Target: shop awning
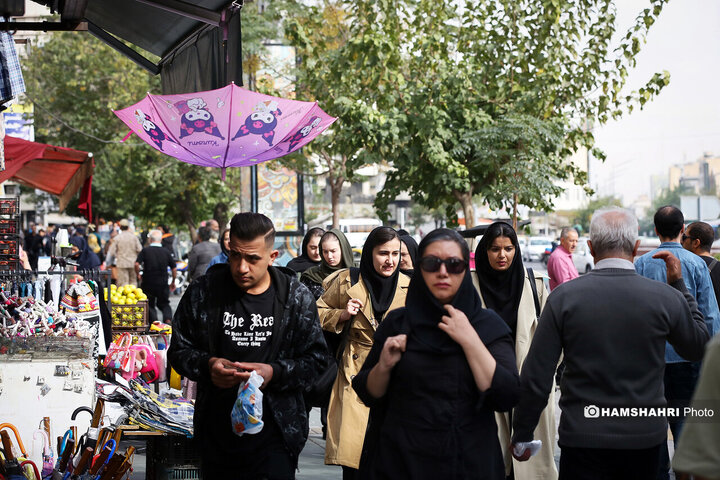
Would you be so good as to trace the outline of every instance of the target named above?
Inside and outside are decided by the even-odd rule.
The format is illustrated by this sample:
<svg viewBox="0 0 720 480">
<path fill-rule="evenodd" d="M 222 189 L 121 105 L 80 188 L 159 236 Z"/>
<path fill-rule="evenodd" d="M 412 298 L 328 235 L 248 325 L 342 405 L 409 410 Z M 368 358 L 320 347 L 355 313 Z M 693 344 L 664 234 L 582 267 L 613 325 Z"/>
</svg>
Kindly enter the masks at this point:
<svg viewBox="0 0 720 480">
<path fill-rule="evenodd" d="M 60 212 L 66 208 L 71 198 L 83 187 L 83 197 L 80 201 L 81 205 L 86 204 L 84 208 L 90 216 L 90 189 L 94 165 L 92 153 L 29 141 L 6 135 L 4 140 L 5 152 L 5 170 L 0 173 L 0 182 L 13 180 L 31 187 L 39 189 L 59 197 Z"/>
</svg>

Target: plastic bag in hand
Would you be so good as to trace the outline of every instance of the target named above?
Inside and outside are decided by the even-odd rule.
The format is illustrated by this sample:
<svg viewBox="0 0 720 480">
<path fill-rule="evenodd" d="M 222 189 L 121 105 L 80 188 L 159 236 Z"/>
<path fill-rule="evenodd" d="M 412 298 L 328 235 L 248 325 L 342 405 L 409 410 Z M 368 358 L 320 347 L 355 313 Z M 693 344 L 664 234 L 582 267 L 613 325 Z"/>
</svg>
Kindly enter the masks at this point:
<svg viewBox="0 0 720 480">
<path fill-rule="evenodd" d="M 231 415 L 233 430 L 236 435 L 241 436 L 244 434 L 254 434 L 259 432 L 263 429 L 262 412 L 263 394 L 260 390 L 260 386 L 263 384 L 264 380 L 256 371 L 252 371 L 248 380 L 240 385 L 237 398 L 232 410 Z"/>
</svg>

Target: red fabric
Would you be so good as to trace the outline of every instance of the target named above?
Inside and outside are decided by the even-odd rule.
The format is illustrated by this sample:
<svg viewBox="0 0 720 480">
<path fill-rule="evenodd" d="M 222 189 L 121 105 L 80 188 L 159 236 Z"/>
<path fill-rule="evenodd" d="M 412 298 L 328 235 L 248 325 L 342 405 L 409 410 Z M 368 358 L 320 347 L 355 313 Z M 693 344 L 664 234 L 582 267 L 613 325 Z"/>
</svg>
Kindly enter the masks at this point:
<svg viewBox="0 0 720 480">
<path fill-rule="evenodd" d="M 89 223 L 92 223 L 92 198 L 91 194 L 92 180 L 92 175 L 85 180 L 82 188 L 78 204 L 78 208 L 80 211 L 87 219 Z"/>
<path fill-rule="evenodd" d="M 11 179 L 27 185 L 61 197 L 61 209 L 79 189 L 87 183 L 87 195 L 80 201 L 87 204 L 87 211 L 90 212 L 91 197 L 90 192 L 90 184 L 87 178 L 92 176 L 93 165 L 92 155 L 87 152 L 29 141 L 10 136 L 5 136 L 5 170 L 0 173 L 0 182 Z M 78 172 L 82 167 L 86 170 Z M 81 178 L 73 178 L 80 174 Z"/>
</svg>

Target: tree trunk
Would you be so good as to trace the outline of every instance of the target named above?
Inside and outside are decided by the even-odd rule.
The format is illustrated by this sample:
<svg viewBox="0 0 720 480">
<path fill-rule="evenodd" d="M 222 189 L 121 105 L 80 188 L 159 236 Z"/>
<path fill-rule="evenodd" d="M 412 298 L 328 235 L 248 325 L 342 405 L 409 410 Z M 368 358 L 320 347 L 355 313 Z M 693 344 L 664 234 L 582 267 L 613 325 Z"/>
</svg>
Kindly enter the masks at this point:
<svg viewBox="0 0 720 480">
<path fill-rule="evenodd" d="M 465 219 L 465 224 L 466 230 L 476 226 L 475 223 L 474 207 L 472 203 L 472 192 L 464 192 L 454 191 L 453 193 L 457 200 L 461 205 Z"/>
<path fill-rule="evenodd" d="M 183 208 L 182 207 L 181 214 L 182 220 L 184 221 L 188 228 L 190 234 L 191 240 L 193 244 L 197 241 L 197 234 L 196 225 L 193 218 L 191 213 L 192 211 L 189 198 L 186 191 L 181 200 Z"/>
<path fill-rule="evenodd" d="M 513 211 L 512 224 L 513 228 L 517 233 L 517 224 L 518 202 L 518 195 L 516 192 L 513 196 Z"/>
<path fill-rule="evenodd" d="M 335 179 L 330 179 L 331 191 L 332 220 L 332 228 L 339 228 L 339 202 L 343 184 L 345 183 L 343 177 Z"/>
<path fill-rule="evenodd" d="M 227 204 L 228 203 L 220 202 L 215 205 L 213 213 L 213 217 L 218 223 L 221 229 L 221 233 L 226 227 L 228 223 L 228 212 L 229 208 Z"/>
</svg>

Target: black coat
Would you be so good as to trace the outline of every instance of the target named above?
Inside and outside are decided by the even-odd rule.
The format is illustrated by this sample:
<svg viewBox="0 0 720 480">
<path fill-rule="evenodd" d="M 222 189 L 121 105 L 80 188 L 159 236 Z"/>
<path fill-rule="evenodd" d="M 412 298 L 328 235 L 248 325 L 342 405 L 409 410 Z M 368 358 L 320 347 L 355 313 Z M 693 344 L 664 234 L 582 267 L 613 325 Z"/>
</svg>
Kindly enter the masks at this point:
<svg viewBox="0 0 720 480">
<path fill-rule="evenodd" d="M 416 340 L 406 318 L 407 309 L 403 308 L 391 312 L 376 332 L 373 346 L 361 370 L 352 383 L 360 399 L 370 407 L 370 426 L 366 435 L 360 467 L 362 479 L 441 479 L 445 480 L 476 479 L 505 480 L 505 469 L 498 437 L 494 411 L 509 411 L 518 401 L 520 389 L 512 339 L 509 332 L 486 345 L 496 361 L 496 369 L 490 388 L 484 392 L 479 391 L 465 356 L 460 348 L 440 355 L 429 350 Z M 367 390 L 367 375 L 378 362 L 385 339 L 402 333 L 408 334 L 407 348 L 398 364 L 394 367 L 386 395 L 380 400 L 374 399 Z M 502 322 L 493 311 L 485 310 L 483 314 L 487 322 Z"/>
<path fill-rule="evenodd" d="M 307 439 L 308 433 L 308 419 L 302 393 L 328 365 L 331 360 L 321 330 L 315 301 L 312 295 L 294 276 L 279 268 L 269 267 L 276 294 L 273 308 L 275 320 L 267 363 L 273 366 L 273 377 L 264 392 L 288 450 L 297 458 Z M 203 441 L 203 418 L 207 413 L 210 396 L 219 394 L 219 389 L 211 383 L 208 360 L 218 354 L 222 312 L 235 301 L 225 286 L 233 283 L 228 264 L 217 264 L 191 284 L 181 300 L 173 320 L 173 332 L 168 357 L 169 363 L 182 375 L 198 383 L 194 422 L 196 437 Z"/>
</svg>

